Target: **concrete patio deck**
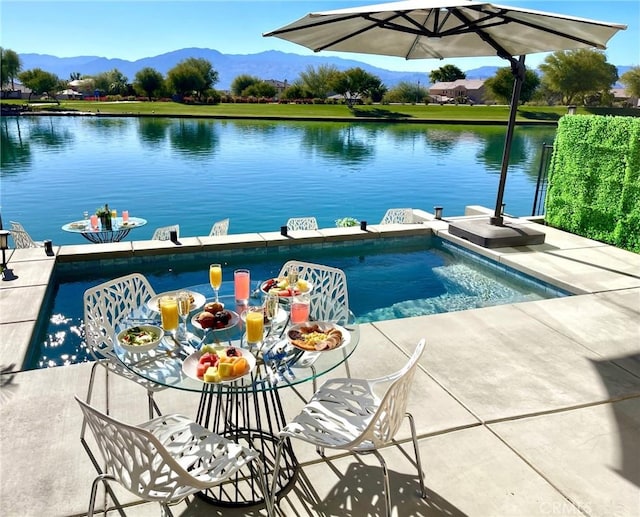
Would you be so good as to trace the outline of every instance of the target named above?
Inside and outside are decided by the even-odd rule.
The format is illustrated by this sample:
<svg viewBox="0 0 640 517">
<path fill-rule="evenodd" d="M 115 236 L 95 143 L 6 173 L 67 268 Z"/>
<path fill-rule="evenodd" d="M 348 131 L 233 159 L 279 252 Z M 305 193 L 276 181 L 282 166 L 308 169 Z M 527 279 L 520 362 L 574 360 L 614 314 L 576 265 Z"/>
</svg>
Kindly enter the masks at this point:
<svg viewBox="0 0 640 517">
<path fill-rule="evenodd" d="M 445 221 L 430 221 L 432 232 L 580 295 L 568 297 L 362 325 L 361 342 L 349 363 L 353 376 L 373 377 L 389 373 L 403 364 L 421 336 L 428 340 L 411 393 L 409 409 L 415 416 L 428 496 L 424 501 L 417 496 L 418 483 L 412 457 L 408 425 L 403 426 L 398 444 L 382 450 L 390 471 L 395 516 L 530 516 L 571 515 L 615 517 L 640 516 L 640 256 L 543 226 L 547 242 L 527 248 L 481 249 L 448 235 Z M 79 441 L 81 415 L 72 395 L 86 395 L 90 364 L 4 374 L 0 396 L 0 516 L 85 516 L 95 471 Z M 348 516 L 383 515 L 380 468 L 375 458 L 330 453 L 325 461 L 305 444 L 293 442 L 302 467 L 296 486 L 279 503 L 281 516 Z M 53 267 L 53 259 L 28 250 L 16 250 L 9 263 L 20 269 L 19 284 L 0 288 L 0 364 L 19 363 L 22 343 L 31 337 L 24 323 L 35 320 L 39 306 L 32 301 L 43 295 Z M 111 383 L 113 415 L 134 423 L 146 419 L 145 390 L 117 377 Z M 196 498 L 174 507 L 175 516 L 266 516 L 264 507 L 233 509 L 209 506 Z M 156 397 L 163 411 L 195 415 L 196 395 L 166 389 Z M 141 503 L 122 491 L 117 491 L 131 516 L 159 515 L 159 505 Z M 302 402 L 287 389 L 282 391 L 287 415 L 292 416 Z M 93 401 L 104 401 L 103 393 L 96 393 Z M 341 367 L 333 375 L 345 375 Z"/>
</svg>

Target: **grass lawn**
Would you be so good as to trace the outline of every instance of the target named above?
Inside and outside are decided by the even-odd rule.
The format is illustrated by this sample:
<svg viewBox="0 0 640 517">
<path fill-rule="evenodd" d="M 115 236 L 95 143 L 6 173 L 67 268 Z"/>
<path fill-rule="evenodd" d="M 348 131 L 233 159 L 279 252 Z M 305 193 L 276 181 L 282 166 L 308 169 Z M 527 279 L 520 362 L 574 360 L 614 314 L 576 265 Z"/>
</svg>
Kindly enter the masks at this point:
<svg viewBox="0 0 640 517">
<path fill-rule="evenodd" d="M 171 116 L 278 119 L 284 118 L 346 120 L 369 119 L 392 121 L 412 121 L 477 122 L 506 123 L 509 111 L 508 106 L 428 105 L 414 105 L 410 104 L 357 106 L 350 110 L 346 105 L 258 104 L 239 104 L 193 105 L 170 102 L 115 102 L 69 101 L 62 100 L 59 105 L 52 103 L 41 104 L 34 102 L 30 105 L 33 111 L 53 112 L 57 111 L 93 113 L 120 115 Z M 520 106 L 516 121 L 536 123 L 554 123 L 567 112 L 566 106 Z M 634 116 L 640 116 L 639 110 L 616 108 L 587 108 L 579 107 L 578 114 L 600 114 Z M 25 105 L 25 100 L 3 101 L 3 104 Z"/>
</svg>

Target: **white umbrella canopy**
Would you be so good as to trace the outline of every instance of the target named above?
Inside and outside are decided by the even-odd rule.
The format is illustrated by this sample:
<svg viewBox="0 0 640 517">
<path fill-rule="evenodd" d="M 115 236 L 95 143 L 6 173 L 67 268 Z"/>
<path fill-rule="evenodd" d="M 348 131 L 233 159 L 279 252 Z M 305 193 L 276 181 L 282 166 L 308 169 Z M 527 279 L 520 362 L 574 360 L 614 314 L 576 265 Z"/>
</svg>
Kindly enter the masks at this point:
<svg viewBox="0 0 640 517">
<path fill-rule="evenodd" d="M 595 48 L 604 49 L 607 42 L 617 31 L 626 29 L 626 25 L 603 22 L 557 14 L 467 0 L 408 0 L 344 9 L 311 13 L 285 26 L 264 34 L 291 41 L 316 51 L 324 50 L 395 56 L 411 59 L 498 56 L 506 59 L 527 54 L 579 48 Z"/>
<path fill-rule="evenodd" d="M 326 50 L 401 57 L 411 59 L 497 56 L 509 61 L 515 79 L 506 135 L 494 215 L 489 221 L 492 226 L 503 227 L 502 204 L 518 102 L 525 73 L 524 60 L 526 54 L 585 48 L 605 49 L 608 41 L 617 31 L 626 29 L 626 25 L 598 21 L 552 13 L 468 0 L 406 0 L 396 2 L 311 13 L 285 26 L 264 34 L 293 42 L 316 51 Z M 458 235 L 485 246 L 494 247 L 512 242 L 516 245 L 544 242 L 544 233 L 533 231 L 533 237 L 523 237 L 521 228 L 494 238 L 486 235 L 500 232 L 481 228 L 473 231 L 485 234 L 476 238 L 472 231 L 460 230 Z M 450 224 L 450 232 L 458 231 Z"/>
</svg>

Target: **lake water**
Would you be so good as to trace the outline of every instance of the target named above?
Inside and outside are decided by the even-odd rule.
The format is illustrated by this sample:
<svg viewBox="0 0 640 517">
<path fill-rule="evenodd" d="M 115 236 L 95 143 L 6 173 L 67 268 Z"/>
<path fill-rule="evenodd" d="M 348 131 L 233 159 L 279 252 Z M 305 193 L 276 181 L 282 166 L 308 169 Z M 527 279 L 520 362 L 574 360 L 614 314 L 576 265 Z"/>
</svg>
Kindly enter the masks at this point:
<svg viewBox="0 0 640 517">
<path fill-rule="evenodd" d="M 3 222 L 20 221 L 35 240 L 51 239 L 56 244 L 87 243 L 80 235 L 63 232 L 61 226 L 106 203 L 111 207 L 148 220 L 148 225 L 132 232 L 126 239 L 149 239 L 156 227 L 179 223 L 181 236 L 207 235 L 214 221 L 230 217 L 230 233 L 277 231 L 289 217 L 315 216 L 321 228 L 334 226 L 337 218 L 351 217 L 377 224 L 389 207 L 414 207 L 432 212 L 435 205 L 444 206 L 444 215 L 462 215 L 465 205 L 495 206 L 505 128 L 501 126 L 449 126 L 429 124 L 241 121 L 235 120 L 148 118 L 45 117 L 3 117 L 1 123 L 1 182 L 0 199 Z M 542 144 L 553 142 L 555 127 L 516 127 L 504 200 L 508 214 L 531 215 Z"/>
</svg>

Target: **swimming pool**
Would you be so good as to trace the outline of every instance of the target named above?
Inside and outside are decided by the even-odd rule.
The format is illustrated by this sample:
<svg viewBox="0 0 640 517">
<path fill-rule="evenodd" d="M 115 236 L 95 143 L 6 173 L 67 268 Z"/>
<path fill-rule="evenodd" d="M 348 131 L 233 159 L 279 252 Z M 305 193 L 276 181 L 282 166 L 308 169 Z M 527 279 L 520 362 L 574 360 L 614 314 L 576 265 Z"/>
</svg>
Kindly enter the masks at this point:
<svg viewBox="0 0 640 517">
<path fill-rule="evenodd" d="M 222 252 L 144 257 L 136 259 L 110 259 L 98 262 L 77 262 L 57 265 L 51 302 L 44 310 L 43 323 L 33 342 L 27 363 L 27 369 L 52 367 L 90 360 L 82 339 L 82 299 L 85 289 L 115 277 L 137 271 L 146 275 L 156 293 L 208 282 L 208 263 L 223 262 L 223 286 L 220 294 L 231 294 L 233 270 L 242 267 L 250 268 L 253 284 L 278 274 L 283 263 L 291 259 L 320 263 L 343 269 L 347 276 L 350 306 L 360 323 L 463 310 L 488 306 L 564 296 L 568 293 L 432 235 L 382 239 L 365 243 L 343 242 L 320 246 L 272 247 L 249 253 L 245 250 L 226 250 Z"/>
</svg>

